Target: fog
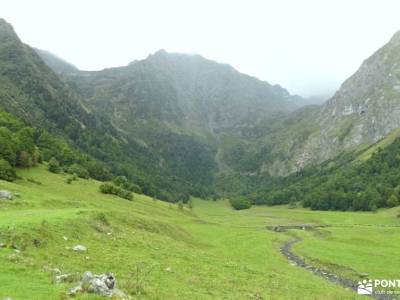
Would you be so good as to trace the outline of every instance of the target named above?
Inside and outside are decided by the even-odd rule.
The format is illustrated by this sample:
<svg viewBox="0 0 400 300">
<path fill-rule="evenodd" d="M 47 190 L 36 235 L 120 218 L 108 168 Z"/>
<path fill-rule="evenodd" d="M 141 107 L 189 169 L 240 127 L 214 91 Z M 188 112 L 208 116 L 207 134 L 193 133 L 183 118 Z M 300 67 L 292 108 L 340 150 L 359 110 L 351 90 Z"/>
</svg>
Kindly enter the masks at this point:
<svg viewBox="0 0 400 300">
<path fill-rule="evenodd" d="M 365 59 L 390 39 L 395 32 L 400 29 L 400 2 L 393 0 L 353 0 L 341 1 L 294 0 L 264 1 L 204 0 L 200 1 L 180 0 L 158 1 L 154 0 L 140 1 L 60 0 L 56 1 L 44 0 L 29 1 L 13 0 L 0 0 L 0 16 L 10 22 L 25 43 L 54 53 L 84 70 L 96 70 L 108 67 L 125 65 L 134 60 L 143 58 L 159 49 L 164 49 L 170 52 L 197 53 L 207 58 L 230 64 L 240 71 L 286 88 L 291 92 L 304 96 L 332 94 L 346 78 L 352 74 Z"/>
</svg>

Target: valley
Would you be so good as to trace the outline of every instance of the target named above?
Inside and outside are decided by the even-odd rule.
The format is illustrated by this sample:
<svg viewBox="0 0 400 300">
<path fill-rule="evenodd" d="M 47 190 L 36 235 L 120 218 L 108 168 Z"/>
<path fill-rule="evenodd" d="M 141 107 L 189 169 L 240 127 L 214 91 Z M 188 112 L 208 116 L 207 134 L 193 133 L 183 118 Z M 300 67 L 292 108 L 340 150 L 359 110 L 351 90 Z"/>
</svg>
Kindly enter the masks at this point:
<svg viewBox="0 0 400 300">
<path fill-rule="evenodd" d="M 144 196 L 135 194 L 133 202 L 113 196 L 104 195 L 98 192 L 99 181 L 79 179 L 71 184 L 66 183 L 67 176 L 49 173 L 42 165 L 34 168 L 18 171 L 19 179 L 13 183 L 0 181 L 0 189 L 6 189 L 21 195 L 12 201 L 1 200 L 0 205 L 0 242 L 8 245 L 0 249 L 0 259 L 2 267 L 0 297 L 10 296 L 14 299 L 62 299 L 75 282 L 54 283 L 55 274 L 50 271 L 56 267 L 64 274 L 77 273 L 81 274 L 87 270 L 97 273 L 109 271 L 116 274 L 119 288 L 138 299 L 359 299 L 354 292 L 340 287 L 296 266 L 292 266 L 280 252 L 280 247 L 295 236 L 303 240 L 292 247 L 293 251 L 308 262 L 352 280 L 358 280 L 367 274 L 373 278 L 395 278 L 399 267 L 398 260 L 393 260 L 399 250 L 399 238 L 400 222 L 398 209 L 383 209 L 376 212 L 318 212 L 300 208 L 292 209 L 285 207 L 256 207 L 242 211 L 234 211 L 226 200 L 207 201 L 194 198 L 191 209 L 187 204 L 182 208 L 175 204 L 170 204 Z M 310 224 L 328 226 L 309 231 L 291 230 L 284 232 L 267 231 L 267 226 L 277 225 Z M 87 253 L 75 253 L 71 248 L 79 243 L 87 247 Z M 84 294 L 77 299 L 102 299 L 95 296 Z M 28 178 L 35 178 L 37 183 L 29 182 Z"/>
</svg>

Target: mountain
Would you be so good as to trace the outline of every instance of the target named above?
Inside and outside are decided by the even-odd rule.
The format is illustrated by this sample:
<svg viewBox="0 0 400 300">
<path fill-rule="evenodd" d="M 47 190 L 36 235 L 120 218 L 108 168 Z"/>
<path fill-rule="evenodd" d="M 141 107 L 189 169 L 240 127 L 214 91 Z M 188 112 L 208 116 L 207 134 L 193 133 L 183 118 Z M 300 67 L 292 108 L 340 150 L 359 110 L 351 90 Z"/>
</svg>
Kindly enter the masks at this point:
<svg viewBox="0 0 400 300">
<path fill-rule="evenodd" d="M 94 125 L 95 121 L 94 117 L 78 96 L 73 94 L 68 88 L 42 61 L 33 49 L 21 42 L 10 24 L 1 19 L 0 24 L 0 93 L 1 105 L 8 111 L 21 117 L 26 121 L 43 127 L 56 129 L 60 131 L 79 131 Z"/>
<path fill-rule="evenodd" d="M 77 72 L 78 68 L 66 61 L 56 55 L 55 55 L 48 51 L 35 48 L 34 47 L 35 52 L 39 55 L 46 64 L 49 67 L 54 71 L 61 74 L 66 73 L 70 73 Z"/>
<path fill-rule="evenodd" d="M 228 65 L 219 64 L 196 55 L 170 54 L 164 51 L 159 51 L 144 60 L 133 62 L 125 67 L 108 69 L 97 72 L 86 72 L 77 70 L 70 64 L 46 51 L 34 49 L 22 43 L 9 23 L 0 20 L 0 106 L 8 112 L 20 118 L 35 130 L 45 130 L 55 135 L 80 153 L 67 158 L 71 151 L 61 148 L 56 158 L 68 169 L 70 164 L 81 164 L 84 168 L 90 163 L 83 163 L 87 155 L 102 163 L 115 175 L 124 175 L 140 186 L 145 193 L 169 201 L 188 199 L 189 194 L 206 197 L 212 193 L 215 174 L 224 167 L 231 170 L 230 161 L 226 160 L 225 149 L 230 149 L 231 140 L 246 141 L 251 138 L 251 131 L 259 124 L 273 123 L 275 119 L 295 109 L 303 99 L 297 96 L 292 96 L 280 86 L 274 86 L 238 72 Z"/>
<path fill-rule="evenodd" d="M 240 73 L 228 65 L 219 64 L 199 56 L 171 53 L 161 50 L 140 61 L 135 61 L 125 67 L 114 68 L 93 72 L 64 73 L 67 82 L 85 101 L 89 108 L 111 122 L 120 133 L 142 144 L 159 150 L 158 156 L 165 154 L 164 146 L 172 140 L 171 136 L 188 137 L 209 146 L 218 167 L 212 171 L 237 172 L 254 176 L 258 174 L 287 175 L 312 164 L 316 164 L 332 158 L 344 151 L 353 151 L 365 148 L 383 138 L 400 125 L 397 113 L 399 108 L 398 97 L 400 91 L 398 79 L 398 60 L 399 34 L 396 34 L 389 43 L 364 62 L 358 71 L 344 83 L 333 97 L 321 105 L 308 105 L 316 99 L 305 99 L 291 95 L 284 89 Z M 170 151 L 169 155 L 176 152 L 179 144 L 175 143 L 167 147 Z"/>
<path fill-rule="evenodd" d="M 198 55 L 174 54 L 161 50 L 141 61 L 136 61 L 125 67 L 113 68 L 95 72 L 81 72 L 70 76 L 84 98 L 95 108 L 99 107 L 108 113 L 112 112 L 133 115 L 139 119 L 143 120 L 155 118 L 161 121 L 171 122 L 178 125 L 192 126 L 215 133 L 222 130 L 238 128 L 248 124 L 258 122 L 279 113 L 293 110 L 301 105 L 301 97 L 291 95 L 284 89 L 278 85 L 273 86 L 268 83 L 238 72 L 230 66 L 221 64 L 205 59 Z"/>
<path fill-rule="evenodd" d="M 213 148 L 207 144 L 190 137 L 186 139 L 180 136 L 174 136 L 175 140 L 170 142 L 180 146 L 175 152 L 164 147 L 165 155 L 161 156 L 157 148 L 144 145 L 138 141 L 125 135 L 117 128 L 111 124 L 111 120 L 91 109 L 90 105 L 43 62 L 40 56 L 30 47 L 22 43 L 14 31 L 11 25 L 0 19 L 0 107 L 23 120 L 26 124 L 39 130 L 46 130 L 64 140 L 82 153 L 69 160 L 61 148 L 59 158 L 67 164 L 77 163 L 83 155 L 89 155 L 102 162 L 116 175 L 124 175 L 141 186 L 145 193 L 156 196 L 161 199 L 176 200 L 172 195 L 177 195 L 201 190 L 203 183 L 207 190 L 207 183 L 212 182 L 212 173 L 214 169 L 214 161 Z"/>
<path fill-rule="evenodd" d="M 372 144 L 383 138 L 400 126 L 400 33 L 398 31 L 388 43 L 363 62 L 357 72 L 344 82 L 338 91 L 321 109 L 318 113 L 317 122 L 319 130 L 309 137 L 297 156 L 307 158 L 299 161 L 298 168 L 310 162 L 319 162 L 332 157 L 343 151 L 358 149 Z"/>
<path fill-rule="evenodd" d="M 366 148 L 384 138 L 400 126 L 398 114 L 400 107 L 400 78 L 399 61 L 400 33 L 396 34 L 388 43 L 363 63 L 359 70 L 345 82 L 334 96 L 322 105 L 306 105 L 310 100 L 291 95 L 283 88 L 241 73 L 230 66 L 212 61 L 197 55 L 171 53 L 161 50 L 142 60 L 134 61 L 127 66 L 96 71 L 81 71 L 51 53 L 31 48 L 20 41 L 9 24 L 2 20 L 0 34 L 0 64 L 1 104 L 6 110 L 19 116 L 28 122 L 64 135 L 83 151 L 107 164 L 114 174 L 125 175 L 143 187 L 146 193 L 168 200 L 187 199 L 188 194 L 203 196 L 212 195 L 216 178 L 229 174 L 252 177 L 262 175 L 286 176 L 308 166 L 321 163 L 344 153 L 353 153 Z"/>
<path fill-rule="evenodd" d="M 207 162 L 203 162 L 215 172 L 222 170 L 234 171 L 241 170 L 232 154 L 238 146 L 246 148 L 252 147 L 255 137 L 259 135 L 261 128 L 269 128 L 281 118 L 303 105 L 304 99 L 298 96 L 292 96 L 283 88 L 278 85 L 273 85 L 241 73 L 228 65 L 220 64 L 197 55 L 171 53 L 161 50 L 140 61 L 134 61 L 127 66 L 91 72 L 83 71 L 63 74 L 67 83 L 85 99 L 87 105 L 98 114 L 109 120 L 123 135 L 157 151 L 161 158 L 160 164 L 173 164 L 177 161 L 188 159 L 188 165 L 192 155 L 199 155 L 200 148 L 207 152 Z M 63 72 L 59 68 L 56 72 Z M 184 175 L 190 178 L 191 174 Z M 186 149 L 184 154 L 181 149 Z M 210 155 L 215 157 L 210 160 Z"/>
<path fill-rule="evenodd" d="M 286 175 L 302 169 L 311 164 L 317 164 L 335 157 L 344 152 L 359 151 L 383 139 L 400 126 L 400 32 L 397 32 L 387 44 L 377 51 L 369 58 L 365 60 L 356 73 L 346 80 L 332 98 L 320 106 L 310 106 L 296 111 L 281 120 L 274 130 L 267 132 L 260 141 L 257 152 L 261 152 L 262 147 L 269 149 L 268 157 L 258 161 L 262 173 L 277 175 Z"/>
</svg>

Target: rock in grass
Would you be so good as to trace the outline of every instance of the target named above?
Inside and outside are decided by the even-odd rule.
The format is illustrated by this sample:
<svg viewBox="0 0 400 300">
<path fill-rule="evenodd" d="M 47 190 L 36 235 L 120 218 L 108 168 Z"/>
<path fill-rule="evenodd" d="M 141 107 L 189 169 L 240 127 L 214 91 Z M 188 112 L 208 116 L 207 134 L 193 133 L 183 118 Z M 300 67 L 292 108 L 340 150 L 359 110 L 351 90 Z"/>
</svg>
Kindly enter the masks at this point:
<svg viewBox="0 0 400 300">
<path fill-rule="evenodd" d="M 77 252 L 85 252 L 87 251 L 87 247 L 86 247 L 82 245 L 77 245 L 73 247 L 73 250 Z"/>
<path fill-rule="evenodd" d="M 7 297 L 2 300 L 14 300 L 12 298 L 8 297 Z"/>
<path fill-rule="evenodd" d="M 12 193 L 10 191 L 4 190 L 0 190 L 0 199 L 11 200 L 13 199 Z"/>
<path fill-rule="evenodd" d="M 58 268 L 54 268 L 49 270 L 56 275 L 61 275 L 62 273 L 60 269 Z"/>
<path fill-rule="evenodd" d="M 95 275 L 88 271 L 83 274 L 81 281 L 79 285 L 69 290 L 67 294 L 71 296 L 75 296 L 79 293 L 84 293 L 84 292 L 97 294 L 106 297 L 111 297 L 114 299 L 124 300 L 128 300 L 131 298 L 120 290 L 116 288 L 116 279 L 113 273 L 106 273 L 99 275 Z"/>
<path fill-rule="evenodd" d="M 54 279 L 55 283 L 59 283 L 70 282 L 75 281 L 73 280 L 77 277 L 76 276 L 75 274 L 59 274 L 61 275 L 56 275 Z"/>
</svg>

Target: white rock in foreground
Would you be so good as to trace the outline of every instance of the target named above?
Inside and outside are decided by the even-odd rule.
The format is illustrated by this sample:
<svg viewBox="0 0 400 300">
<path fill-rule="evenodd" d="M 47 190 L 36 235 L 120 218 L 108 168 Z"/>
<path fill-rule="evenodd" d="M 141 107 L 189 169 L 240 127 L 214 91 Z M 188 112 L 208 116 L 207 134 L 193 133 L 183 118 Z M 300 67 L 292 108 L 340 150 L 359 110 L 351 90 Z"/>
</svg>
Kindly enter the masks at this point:
<svg viewBox="0 0 400 300">
<path fill-rule="evenodd" d="M 13 198 L 12 193 L 6 190 L 0 190 L 0 199 L 12 200 Z"/>
<path fill-rule="evenodd" d="M 86 247 L 82 245 L 75 245 L 77 246 L 73 247 L 73 250 L 77 252 L 85 252 L 87 251 L 87 247 Z"/>
<path fill-rule="evenodd" d="M 95 275 L 88 271 L 83 274 L 81 281 L 79 285 L 69 290 L 68 295 L 71 296 L 75 296 L 79 293 L 92 293 L 100 295 L 106 297 L 112 297 L 113 299 L 126 300 L 132 299 L 130 297 L 120 290 L 116 288 L 116 279 L 113 273 L 106 273 L 99 275 Z"/>
</svg>

